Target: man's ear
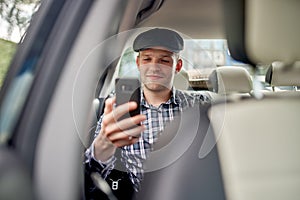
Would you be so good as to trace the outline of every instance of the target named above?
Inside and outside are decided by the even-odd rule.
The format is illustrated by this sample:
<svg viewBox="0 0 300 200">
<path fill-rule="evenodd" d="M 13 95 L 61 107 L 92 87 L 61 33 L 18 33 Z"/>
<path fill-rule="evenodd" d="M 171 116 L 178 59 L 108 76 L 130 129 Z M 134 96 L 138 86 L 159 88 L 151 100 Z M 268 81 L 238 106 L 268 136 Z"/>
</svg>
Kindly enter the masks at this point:
<svg viewBox="0 0 300 200">
<path fill-rule="evenodd" d="M 140 64 L 139 57 L 139 56 L 137 56 L 136 59 L 136 64 L 139 71 Z"/>
<path fill-rule="evenodd" d="M 180 72 L 180 71 L 182 68 L 182 60 L 180 59 L 178 59 L 176 66 L 176 70 L 175 68 L 176 73 Z"/>
</svg>

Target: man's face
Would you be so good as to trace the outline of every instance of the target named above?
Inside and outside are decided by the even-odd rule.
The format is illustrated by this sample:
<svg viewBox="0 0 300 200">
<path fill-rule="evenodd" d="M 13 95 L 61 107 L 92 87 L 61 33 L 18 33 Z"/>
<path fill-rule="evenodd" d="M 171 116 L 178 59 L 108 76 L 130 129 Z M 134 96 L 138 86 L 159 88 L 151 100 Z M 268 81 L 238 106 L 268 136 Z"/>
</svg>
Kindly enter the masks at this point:
<svg viewBox="0 0 300 200">
<path fill-rule="evenodd" d="M 182 66 L 182 61 L 177 59 L 174 53 L 166 50 L 158 49 L 149 49 L 141 51 L 136 61 L 140 72 L 141 80 L 145 88 L 152 91 L 158 91 L 167 90 L 171 88 L 173 84 L 174 74 L 175 76 L 176 71 L 179 72 Z"/>
</svg>

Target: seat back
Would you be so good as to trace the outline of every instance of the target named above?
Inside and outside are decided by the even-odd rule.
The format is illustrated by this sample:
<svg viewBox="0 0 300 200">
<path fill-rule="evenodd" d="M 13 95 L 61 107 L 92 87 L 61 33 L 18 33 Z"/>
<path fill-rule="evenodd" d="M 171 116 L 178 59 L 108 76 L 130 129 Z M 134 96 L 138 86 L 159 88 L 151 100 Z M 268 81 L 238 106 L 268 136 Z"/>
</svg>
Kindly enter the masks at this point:
<svg viewBox="0 0 300 200">
<path fill-rule="evenodd" d="M 181 69 L 181 71 L 175 75 L 173 85 L 174 85 L 176 89 L 183 90 L 187 90 L 189 87 L 189 80 L 188 73 L 183 69 Z"/>
<path fill-rule="evenodd" d="M 300 161 L 297 156 L 300 151 L 300 126 L 299 122 L 300 114 L 300 93 L 294 92 L 292 96 L 280 93 L 270 96 L 266 95 L 260 99 L 249 98 L 238 101 L 216 104 L 210 109 L 209 114 L 214 131 L 217 136 L 217 143 L 225 189 L 226 197 L 231 200 L 270 199 L 298 199 L 300 195 Z M 296 22 L 300 15 L 300 1 L 294 0 L 233 0 L 224 2 L 225 8 L 225 22 L 229 51 L 234 59 L 245 62 L 254 66 L 264 64 L 269 65 L 275 61 L 291 64 L 300 60 L 300 27 Z M 275 85 L 290 84 L 298 79 L 294 72 L 289 72 L 288 67 L 279 70 L 275 67 L 271 71 L 271 84 Z"/>
<path fill-rule="evenodd" d="M 154 151 L 148 157 L 144 165 L 146 173 L 142 185 L 142 189 L 137 194 L 136 199 L 150 200 L 155 199 L 170 199 L 174 200 L 191 199 L 216 199 L 221 200 L 225 199 L 225 195 L 221 173 L 217 147 L 213 147 L 210 152 L 203 157 L 199 156 L 200 150 L 204 144 L 205 138 L 215 137 L 211 131 L 210 124 L 207 115 L 208 106 L 196 106 L 186 110 L 179 116 L 175 117 L 173 121 L 166 126 L 158 141 L 154 146 Z"/>
<path fill-rule="evenodd" d="M 300 94 L 298 97 L 288 98 L 266 98 L 262 100 L 251 98 L 240 101 L 227 103 L 225 114 L 223 104 L 219 104 L 212 107 L 209 114 L 214 131 L 218 137 L 217 144 L 227 199 L 235 200 L 244 199 L 242 200 L 285 199 L 298 199 L 300 194 L 300 161 L 298 158 L 300 150 L 300 125 L 299 121 L 300 115 Z"/>
</svg>

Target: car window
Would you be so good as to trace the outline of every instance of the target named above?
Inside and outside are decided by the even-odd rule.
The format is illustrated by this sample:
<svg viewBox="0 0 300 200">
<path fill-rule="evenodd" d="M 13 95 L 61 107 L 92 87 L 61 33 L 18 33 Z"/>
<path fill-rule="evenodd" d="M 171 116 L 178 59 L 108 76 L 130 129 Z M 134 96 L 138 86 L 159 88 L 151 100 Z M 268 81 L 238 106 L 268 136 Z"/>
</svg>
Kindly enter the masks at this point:
<svg viewBox="0 0 300 200">
<path fill-rule="evenodd" d="M 0 89 L 4 79 L 10 63 L 14 54 L 15 54 L 18 43 L 20 43 L 24 37 L 27 29 L 30 23 L 32 17 L 38 8 L 40 4 L 40 0 L 35 0 L 27 1 L 23 0 L 19 1 L 12 1 L 4 0 L 0 2 L 0 27 L 1 25 L 0 34 Z"/>
<path fill-rule="evenodd" d="M 2 85 L 6 74 L 10 63 L 14 54 L 15 53 L 17 44 L 15 42 L 7 40 L 0 38 L 0 89 Z"/>
<path fill-rule="evenodd" d="M 135 59 L 137 55 L 137 53 L 133 51 L 132 47 L 128 47 L 124 52 L 120 61 L 120 65 L 118 73 L 119 78 L 120 77 L 139 77 L 139 73 L 136 67 Z"/>
<path fill-rule="evenodd" d="M 2 39 L 0 44 L 3 51 L 1 49 L 1 65 L 0 86 L 2 90 L 5 90 L 5 95 L 1 96 L 0 121 L 0 144 L 6 143 L 10 138 L 14 127 L 20 114 L 23 105 L 27 97 L 33 80 L 37 71 L 36 66 L 40 54 L 40 50 L 43 46 L 43 38 L 39 38 L 39 43 L 30 44 L 33 48 L 25 54 L 19 53 L 19 56 L 15 58 L 15 63 L 10 63 L 16 52 L 18 45 L 23 45 L 23 40 L 26 35 L 27 28 L 28 28 L 33 15 L 38 9 L 40 4 L 39 0 L 35 1 L 17 1 L 11 2 L 5 1 L 1 1 L 1 6 L 5 9 L 1 11 L 1 23 L 4 24 L 1 34 Z M 3 80 L 7 78 L 8 86 L 4 89 Z M 45 38 L 47 37 L 45 33 Z"/>
</svg>

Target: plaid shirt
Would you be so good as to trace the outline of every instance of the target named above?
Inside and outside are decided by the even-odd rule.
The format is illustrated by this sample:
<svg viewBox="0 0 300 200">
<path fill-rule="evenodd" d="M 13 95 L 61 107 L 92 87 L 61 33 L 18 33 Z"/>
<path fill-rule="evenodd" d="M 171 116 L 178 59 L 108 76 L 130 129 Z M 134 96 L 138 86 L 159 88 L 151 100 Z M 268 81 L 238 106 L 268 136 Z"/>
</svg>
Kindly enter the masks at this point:
<svg viewBox="0 0 300 200">
<path fill-rule="evenodd" d="M 137 143 L 129 146 L 125 146 L 121 148 L 121 162 L 124 164 L 136 191 L 138 191 L 141 181 L 143 177 L 143 162 L 147 157 L 147 153 L 151 150 L 152 146 L 155 142 L 167 123 L 168 122 L 173 120 L 176 115 L 181 112 L 185 109 L 192 106 L 197 102 L 202 103 L 206 103 L 211 100 L 206 96 L 199 94 L 190 95 L 183 92 L 174 88 L 173 87 L 171 98 L 167 102 L 163 103 L 158 107 L 151 106 L 144 98 L 141 94 L 141 113 L 146 115 L 146 120 L 142 123 L 145 125 L 146 129 L 141 135 Z M 90 148 L 85 152 L 86 158 L 86 163 L 90 162 L 92 158 L 95 160 L 101 165 L 102 169 L 100 173 L 104 179 L 107 177 L 111 170 L 115 168 L 115 163 L 117 159 L 114 155 L 108 161 L 104 162 L 98 161 L 94 157 L 93 148 L 94 144 L 92 144 Z M 101 127 L 102 119 L 103 115 L 98 122 L 97 127 L 95 133 L 95 137 L 99 134 Z"/>
</svg>

